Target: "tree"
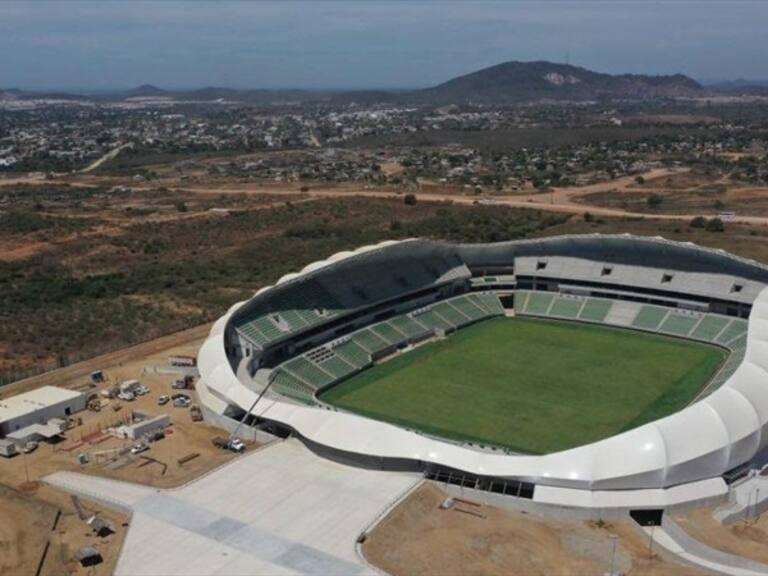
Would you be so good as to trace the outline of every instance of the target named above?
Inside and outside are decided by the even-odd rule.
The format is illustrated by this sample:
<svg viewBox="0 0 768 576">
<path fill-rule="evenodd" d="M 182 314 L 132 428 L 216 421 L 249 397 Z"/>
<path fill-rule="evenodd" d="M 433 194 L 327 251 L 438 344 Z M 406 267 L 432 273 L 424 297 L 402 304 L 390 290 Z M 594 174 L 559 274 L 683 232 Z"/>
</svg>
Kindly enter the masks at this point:
<svg viewBox="0 0 768 576">
<path fill-rule="evenodd" d="M 724 226 L 723 221 L 719 218 L 713 218 L 707 222 L 706 227 L 707 232 L 724 232 Z"/>
<path fill-rule="evenodd" d="M 417 203 L 417 199 L 415 194 L 409 193 L 404 196 L 404 204 L 407 205 L 416 205 Z"/>
<path fill-rule="evenodd" d="M 706 218 L 702 216 L 697 216 L 690 221 L 689 225 L 693 228 L 704 228 L 706 227 L 708 222 Z"/>
<path fill-rule="evenodd" d="M 635 182 L 640 185 L 642 185 L 645 183 L 645 179 L 642 175 L 638 175 L 635 179 Z"/>
<path fill-rule="evenodd" d="M 664 199 L 660 194 L 652 193 L 647 197 L 646 201 L 648 208 L 657 208 L 663 203 Z"/>
</svg>

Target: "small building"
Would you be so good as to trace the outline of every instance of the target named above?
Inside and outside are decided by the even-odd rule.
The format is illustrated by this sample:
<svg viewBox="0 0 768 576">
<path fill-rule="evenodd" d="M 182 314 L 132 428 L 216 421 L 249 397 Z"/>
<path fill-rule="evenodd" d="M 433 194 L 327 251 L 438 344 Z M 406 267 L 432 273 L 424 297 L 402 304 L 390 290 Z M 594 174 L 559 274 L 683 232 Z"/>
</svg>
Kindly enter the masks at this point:
<svg viewBox="0 0 768 576">
<path fill-rule="evenodd" d="M 4 439 L 0 439 L 0 456 L 4 457 L 9 458 L 13 456 L 17 453 L 17 448 L 16 444 L 12 440 Z"/>
<path fill-rule="evenodd" d="M 47 425 L 50 420 L 58 418 L 66 418 L 71 415 L 84 410 L 86 406 L 86 394 L 54 386 L 45 386 L 38 389 L 0 400 L 0 438 L 4 438 L 10 434 L 36 424 Z"/>
<path fill-rule="evenodd" d="M 138 439 L 159 429 L 163 429 L 170 425 L 170 417 L 167 415 L 160 415 L 152 418 L 143 420 L 130 425 L 119 426 L 117 433 L 122 437 L 133 440 Z"/>
</svg>

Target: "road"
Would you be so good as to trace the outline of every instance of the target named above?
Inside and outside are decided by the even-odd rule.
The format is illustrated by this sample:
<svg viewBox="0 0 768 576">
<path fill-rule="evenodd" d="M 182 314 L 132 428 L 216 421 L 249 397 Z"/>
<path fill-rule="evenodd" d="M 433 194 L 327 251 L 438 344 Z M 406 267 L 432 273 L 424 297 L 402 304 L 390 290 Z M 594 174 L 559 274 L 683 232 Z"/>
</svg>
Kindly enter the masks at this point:
<svg viewBox="0 0 768 576">
<path fill-rule="evenodd" d="M 652 192 L 656 189 L 642 188 L 631 188 L 638 176 L 628 176 L 609 181 L 577 187 L 555 187 L 551 191 L 509 196 L 496 196 L 490 197 L 424 192 L 418 192 L 418 198 L 422 201 L 449 202 L 468 205 L 477 203 L 571 214 L 582 214 L 588 212 L 595 216 L 690 222 L 695 217 L 712 215 L 701 213 L 673 214 L 657 212 L 649 213 L 628 211 L 624 209 L 599 206 L 587 203 L 580 199 L 588 195 L 601 192 Z M 179 186 L 159 181 L 153 185 L 136 185 L 132 182 L 125 184 L 136 190 L 149 190 L 161 185 L 180 191 L 197 194 L 250 194 L 295 195 L 298 191 L 261 186 L 252 188 L 217 186 Z M 401 198 L 402 193 L 385 190 L 337 187 L 339 188 L 311 189 L 304 194 L 314 199 L 356 196 L 375 198 Z M 641 174 L 647 180 L 688 172 L 689 168 L 659 168 Z M 729 222 L 756 225 L 768 225 L 768 216 L 735 215 Z M 75 186 L 94 187 L 99 185 L 98 181 L 88 182 L 79 182 L 70 178 L 54 178 L 45 182 Z M 44 181 L 38 178 L 0 179 L 0 187 L 15 184 L 39 184 Z M 745 188 L 732 190 L 734 194 L 749 195 L 768 194 L 768 188 Z"/>
</svg>

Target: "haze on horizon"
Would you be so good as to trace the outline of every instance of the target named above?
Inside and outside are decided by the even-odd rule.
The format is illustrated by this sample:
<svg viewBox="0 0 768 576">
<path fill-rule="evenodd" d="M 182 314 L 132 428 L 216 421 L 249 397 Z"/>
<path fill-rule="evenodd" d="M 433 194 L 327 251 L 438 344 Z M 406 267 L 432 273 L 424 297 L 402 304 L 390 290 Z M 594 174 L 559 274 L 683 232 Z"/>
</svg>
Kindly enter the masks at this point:
<svg viewBox="0 0 768 576">
<path fill-rule="evenodd" d="M 269 2 L 76 2 L 64 1 L 0 1 L 0 88 L 108 90 L 151 84 L 167 88 L 218 86 L 241 88 L 295 88 L 322 89 L 427 87 L 480 68 L 510 60 L 545 60 L 570 63 L 606 73 L 685 74 L 700 80 L 767 79 L 764 55 L 768 48 L 768 1 L 621 2 L 586 1 L 514 2 L 478 1 L 382 1 L 354 2 L 316 0 Z"/>
</svg>

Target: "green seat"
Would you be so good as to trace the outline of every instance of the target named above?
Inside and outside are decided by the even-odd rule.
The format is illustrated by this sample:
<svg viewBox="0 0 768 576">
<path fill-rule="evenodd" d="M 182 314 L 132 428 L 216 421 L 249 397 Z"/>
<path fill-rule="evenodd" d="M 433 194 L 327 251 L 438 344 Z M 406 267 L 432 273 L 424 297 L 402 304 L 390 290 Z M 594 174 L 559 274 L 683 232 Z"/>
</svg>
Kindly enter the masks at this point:
<svg viewBox="0 0 768 576">
<path fill-rule="evenodd" d="M 632 323 L 632 327 L 648 330 L 656 330 L 664 319 L 668 312 L 668 309 L 650 305 L 644 305 L 635 318 Z"/>
<path fill-rule="evenodd" d="M 613 304 L 613 301 L 608 300 L 589 298 L 583 307 L 579 315 L 579 319 L 592 322 L 604 322 Z"/>
</svg>

